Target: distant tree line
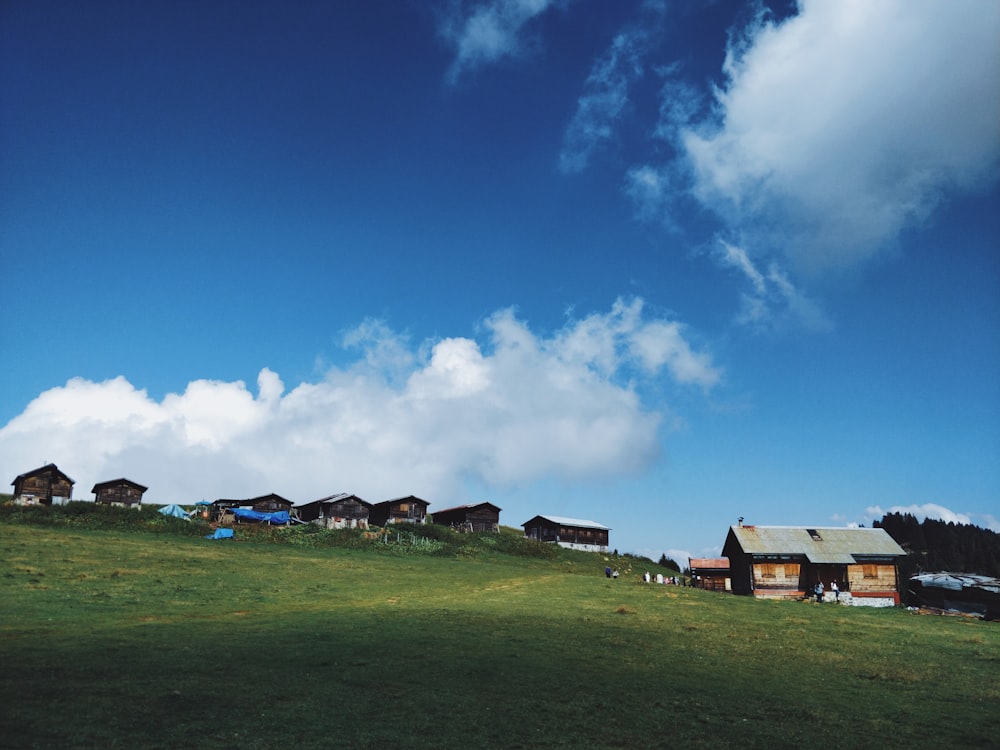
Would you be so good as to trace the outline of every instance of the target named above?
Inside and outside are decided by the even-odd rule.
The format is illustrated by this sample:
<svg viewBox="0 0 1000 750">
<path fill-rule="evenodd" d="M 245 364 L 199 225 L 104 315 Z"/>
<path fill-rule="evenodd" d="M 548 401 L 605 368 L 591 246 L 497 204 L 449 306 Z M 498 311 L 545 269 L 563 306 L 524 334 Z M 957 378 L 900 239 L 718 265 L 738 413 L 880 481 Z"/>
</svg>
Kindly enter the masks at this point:
<svg viewBox="0 0 1000 750">
<path fill-rule="evenodd" d="M 904 580 L 917 573 L 943 571 L 984 575 L 1000 578 L 1000 534 L 974 525 L 953 523 L 928 518 L 921 522 L 909 513 L 891 513 L 883 516 L 882 521 L 875 521 L 872 526 L 883 528 L 909 555 L 901 567 L 901 574 Z"/>
</svg>

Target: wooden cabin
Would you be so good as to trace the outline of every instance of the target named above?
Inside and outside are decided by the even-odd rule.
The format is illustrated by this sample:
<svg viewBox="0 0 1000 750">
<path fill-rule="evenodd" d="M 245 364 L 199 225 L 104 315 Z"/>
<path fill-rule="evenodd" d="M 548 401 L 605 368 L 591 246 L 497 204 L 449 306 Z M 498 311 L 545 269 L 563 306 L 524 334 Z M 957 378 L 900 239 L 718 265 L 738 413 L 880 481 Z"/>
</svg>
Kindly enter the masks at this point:
<svg viewBox="0 0 1000 750">
<path fill-rule="evenodd" d="M 475 505 L 464 505 L 433 512 L 432 517 L 432 523 L 447 526 L 460 531 L 469 532 L 484 531 L 499 532 L 499 515 L 502 509 L 488 502 L 483 502 Z"/>
<path fill-rule="evenodd" d="M 354 495 L 347 493 L 341 493 L 296 505 L 294 508 L 299 520 L 314 523 L 329 528 L 368 528 L 370 515 L 373 505 Z"/>
<path fill-rule="evenodd" d="M 72 499 L 72 491 L 75 481 L 63 473 L 55 464 L 51 463 L 41 467 L 17 476 L 12 483 L 14 488 L 13 497 L 15 503 L 21 505 L 35 505 L 39 504 L 48 506 L 65 504 Z"/>
<path fill-rule="evenodd" d="M 427 510 L 429 502 L 412 495 L 374 504 L 371 509 L 369 520 L 371 524 L 380 527 L 400 523 L 416 523 L 421 524 L 426 522 Z"/>
<path fill-rule="evenodd" d="M 801 599 L 811 596 L 818 581 L 823 583 L 826 601 L 837 599 L 831 591 L 831 583 L 836 582 L 841 590 L 839 601 L 856 605 L 877 606 L 892 606 L 900 603 L 899 562 L 906 554 L 883 528 L 875 528 L 746 526 L 741 524 L 730 528 L 722 552 L 729 559 L 733 593 L 765 598 Z"/>
<path fill-rule="evenodd" d="M 138 507 L 141 503 L 143 494 L 149 488 L 125 478 L 120 478 L 95 484 L 91 492 L 95 495 L 94 503 L 128 507 Z"/>
<path fill-rule="evenodd" d="M 212 521 L 225 521 L 226 511 L 235 508 L 248 508 L 259 513 L 272 513 L 291 510 L 293 502 L 271 492 L 271 494 L 247 499 L 220 499 L 213 502 L 211 517 Z M 229 514 L 230 521 L 233 514 Z"/>
<path fill-rule="evenodd" d="M 729 558 L 721 557 L 719 558 L 689 558 L 689 568 L 693 586 L 714 591 L 732 591 L 730 564 Z"/>
<path fill-rule="evenodd" d="M 526 537 L 543 542 L 555 543 L 564 547 L 586 551 L 607 552 L 609 544 L 609 528 L 593 521 L 546 515 L 539 515 L 522 524 Z"/>
</svg>

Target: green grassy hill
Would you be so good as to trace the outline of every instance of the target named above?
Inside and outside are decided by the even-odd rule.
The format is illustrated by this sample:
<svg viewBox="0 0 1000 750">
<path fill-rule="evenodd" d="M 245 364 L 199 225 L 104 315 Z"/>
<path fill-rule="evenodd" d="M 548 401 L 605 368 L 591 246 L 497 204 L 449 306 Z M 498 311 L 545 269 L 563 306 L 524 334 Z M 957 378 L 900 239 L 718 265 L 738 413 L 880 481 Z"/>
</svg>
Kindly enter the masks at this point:
<svg viewBox="0 0 1000 750">
<path fill-rule="evenodd" d="M 105 531 L 75 525 L 43 526 L 0 521 L 0 743 L 3 747 L 312 748 L 646 748 L 887 748 L 996 747 L 1000 729 L 1000 631 L 996 623 L 805 603 L 771 603 L 684 588 L 636 584 L 637 570 L 614 582 L 603 577 L 604 557 L 579 553 L 530 557 L 469 545 L 465 551 L 402 547 L 348 549 L 301 542 L 210 542 L 179 526 Z"/>
</svg>

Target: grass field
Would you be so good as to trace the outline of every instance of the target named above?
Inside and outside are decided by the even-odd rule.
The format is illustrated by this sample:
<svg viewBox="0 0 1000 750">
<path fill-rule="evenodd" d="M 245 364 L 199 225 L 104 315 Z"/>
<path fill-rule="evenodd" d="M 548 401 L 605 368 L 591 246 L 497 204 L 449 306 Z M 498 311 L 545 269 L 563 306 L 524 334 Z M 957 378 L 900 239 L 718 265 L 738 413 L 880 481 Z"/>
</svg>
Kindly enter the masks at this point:
<svg viewBox="0 0 1000 750">
<path fill-rule="evenodd" d="M 50 528 L 0 523 L 0 746 L 12 748 L 387 748 L 979 748 L 1000 747 L 1000 627 L 993 622 L 794 602 L 772 603 L 676 587 L 637 584 L 633 575 L 611 582 L 603 576 L 604 558 L 577 554 L 546 561 L 499 554 L 447 557 L 242 542 L 215 542 L 177 535 Z"/>
</svg>

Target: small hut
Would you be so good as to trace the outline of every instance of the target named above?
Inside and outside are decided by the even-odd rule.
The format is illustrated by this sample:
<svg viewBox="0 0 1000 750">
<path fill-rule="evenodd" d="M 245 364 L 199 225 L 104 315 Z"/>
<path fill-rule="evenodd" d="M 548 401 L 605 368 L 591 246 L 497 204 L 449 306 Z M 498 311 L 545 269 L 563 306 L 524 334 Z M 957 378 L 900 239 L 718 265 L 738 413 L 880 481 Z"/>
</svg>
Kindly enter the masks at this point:
<svg viewBox="0 0 1000 750">
<path fill-rule="evenodd" d="M 732 591 L 729 558 L 689 558 L 689 568 L 692 579 L 692 584 L 696 587 L 714 591 Z"/>
<path fill-rule="evenodd" d="M 95 495 L 94 503 L 138 508 L 141 503 L 143 494 L 149 488 L 125 478 L 120 478 L 95 484 L 91 492 Z"/>
<path fill-rule="evenodd" d="M 464 505 L 433 512 L 432 517 L 432 523 L 447 526 L 460 531 L 471 532 L 482 531 L 499 532 L 499 515 L 502 509 L 489 502 L 483 502 L 472 505 Z"/>
<path fill-rule="evenodd" d="M 17 476 L 12 483 L 14 488 L 13 497 L 15 503 L 21 505 L 62 505 L 72 500 L 72 489 L 75 481 L 60 470 L 53 462 L 41 467 Z"/>
<path fill-rule="evenodd" d="M 369 518 L 373 505 L 355 495 L 347 493 L 340 493 L 293 506 L 299 520 L 314 523 L 329 528 L 368 528 Z"/>
<path fill-rule="evenodd" d="M 430 503 L 420 498 L 411 495 L 374 504 L 371 509 L 369 520 L 372 525 L 383 527 L 389 525 L 401 523 L 413 523 L 422 524 L 426 522 L 427 510 Z"/>
</svg>

